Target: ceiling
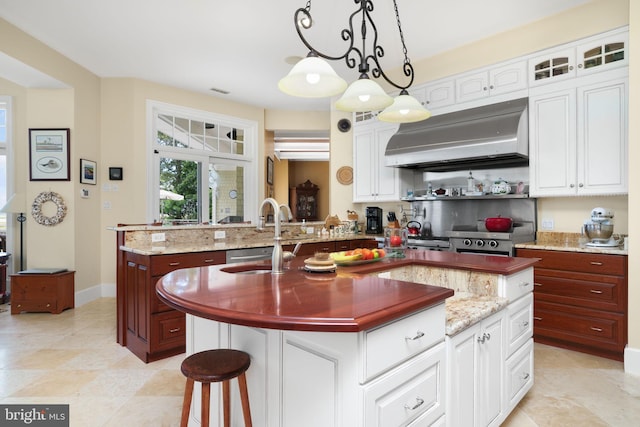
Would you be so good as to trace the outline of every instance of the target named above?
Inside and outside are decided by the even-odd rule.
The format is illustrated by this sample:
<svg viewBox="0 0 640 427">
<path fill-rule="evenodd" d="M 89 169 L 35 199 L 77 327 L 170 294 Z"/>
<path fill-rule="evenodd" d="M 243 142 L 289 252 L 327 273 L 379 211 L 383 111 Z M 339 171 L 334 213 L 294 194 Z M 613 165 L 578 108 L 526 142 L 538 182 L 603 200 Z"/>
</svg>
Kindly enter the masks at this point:
<svg viewBox="0 0 640 427">
<path fill-rule="evenodd" d="M 0 0 L 0 17 L 101 77 L 134 77 L 270 109 L 322 111 L 329 109 L 329 100 L 294 98 L 278 92 L 277 81 L 286 75 L 295 61 L 290 57 L 304 57 L 308 52 L 297 36 L 293 22 L 294 11 L 307 3 L 302 0 L 134 0 Z M 588 0 L 455 0 L 397 0 L 406 45 L 412 62 L 545 17 L 588 2 Z M 348 26 L 348 15 L 356 9 L 355 3 L 345 0 L 314 1 L 311 9 L 315 24 L 308 38 L 317 50 L 337 57 L 344 52 L 344 42 L 339 38 L 340 31 Z M 373 14 L 379 33 L 379 43 L 386 49 L 382 68 L 391 69 L 401 66 L 402 57 L 392 0 L 377 0 Z M 0 76 L 27 87 L 55 87 L 61 84 L 0 52 Z M 358 72 L 349 69 L 340 61 L 331 64 L 348 81 L 354 80 Z M 212 87 L 229 93 L 225 95 L 211 91 Z"/>
</svg>

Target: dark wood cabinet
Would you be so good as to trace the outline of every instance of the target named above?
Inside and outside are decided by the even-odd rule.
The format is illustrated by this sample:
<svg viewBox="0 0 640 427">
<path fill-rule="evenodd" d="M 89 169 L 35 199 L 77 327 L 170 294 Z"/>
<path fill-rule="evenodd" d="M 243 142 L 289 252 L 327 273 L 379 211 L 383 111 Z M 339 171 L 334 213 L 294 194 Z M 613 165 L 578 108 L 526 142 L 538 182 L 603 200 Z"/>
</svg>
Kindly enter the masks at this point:
<svg viewBox="0 0 640 427">
<path fill-rule="evenodd" d="M 74 271 L 67 271 L 53 274 L 46 273 L 40 274 L 15 274 L 11 275 L 12 294 L 11 297 L 11 314 L 17 314 L 24 311 L 29 312 L 48 312 L 58 314 L 66 309 L 74 307 Z"/>
<path fill-rule="evenodd" d="M 185 351 L 185 314 L 166 305 L 158 297 L 155 291 L 155 285 L 162 276 L 177 269 L 212 265 L 225 263 L 226 257 L 224 251 L 201 252 L 161 255 L 142 255 L 130 252 L 120 251 L 123 258 L 123 272 L 118 279 L 123 291 L 118 291 L 119 323 L 118 342 L 128 348 L 146 363 L 181 353 Z M 120 332 L 121 324 L 124 330 Z"/>
<path fill-rule="evenodd" d="M 527 249 L 517 249 L 517 256 L 538 258 L 542 260 L 534 266 L 534 341 L 622 361 L 627 342 L 627 321 L 628 301 L 627 256 Z"/>
<path fill-rule="evenodd" d="M 308 180 L 306 182 L 290 189 L 290 205 L 294 217 L 296 221 L 308 220 L 317 220 L 318 213 L 317 196 L 319 187 Z"/>
</svg>

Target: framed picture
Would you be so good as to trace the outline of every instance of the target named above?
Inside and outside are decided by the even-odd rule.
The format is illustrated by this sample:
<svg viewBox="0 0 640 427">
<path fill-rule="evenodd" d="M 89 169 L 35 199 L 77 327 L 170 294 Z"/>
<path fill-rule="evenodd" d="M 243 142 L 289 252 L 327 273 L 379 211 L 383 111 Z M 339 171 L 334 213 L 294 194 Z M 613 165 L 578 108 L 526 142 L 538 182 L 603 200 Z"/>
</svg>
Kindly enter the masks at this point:
<svg viewBox="0 0 640 427">
<path fill-rule="evenodd" d="M 30 160 L 29 169 L 31 181 L 70 181 L 70 151 L 69 147 L 70 141 L 70 128 L 64 129 L 29 129 L 29 152 Z"/>
<path fill-rule="evenodd" d="M 266 175 L 267 173 L 267 182 L 269 185 L 273 185 L 274 169 L 274 164 L 273 160 L 269 155 L 267 158 Z"/>
<path fill-rule="evenodd" d="M 109 167 L 109 180 L 123 180 L 123 168 L 121 167 Z"/>
<path fill-rule="evenodd" d="M 80 183 L 87 184 L 96 185 L 97 181 L 97 167 L 96 162 L 89 160 L 84 159 L 80 159 Z"/>
</svg>

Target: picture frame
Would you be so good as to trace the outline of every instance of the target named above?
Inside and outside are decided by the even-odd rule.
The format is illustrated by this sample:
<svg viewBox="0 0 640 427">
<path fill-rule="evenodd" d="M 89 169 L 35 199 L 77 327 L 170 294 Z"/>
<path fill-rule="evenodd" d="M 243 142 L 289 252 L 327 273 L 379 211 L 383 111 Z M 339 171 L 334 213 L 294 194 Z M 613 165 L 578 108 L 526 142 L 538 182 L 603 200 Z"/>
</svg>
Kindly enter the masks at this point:
<svg viewBox="0 0 640 427">
<path fill-rule="evenodd" d="M 273 159 L 269 156 L 267 156 L 266 172 L 266 176 L 267 184 L 272 185 L 273 185 L 274 177 L 274 163 Z"/>
<path fill-rule="evenodd" d="M 109 167 L 109 180 L 123 180 L 123 168 L 121 167 Z"/>
<path fill-rule="evenodd" d="M 70 181 L 70 128 L 29 128 L 29 171 L 30 181 Z"/>
<path fill-rule="evenodd" d="M 84 159 L 80 159 L 80 183 L 85 184 L 96 185 L 97 181 L 97 165 L 95 161 Z"/>
</svg>

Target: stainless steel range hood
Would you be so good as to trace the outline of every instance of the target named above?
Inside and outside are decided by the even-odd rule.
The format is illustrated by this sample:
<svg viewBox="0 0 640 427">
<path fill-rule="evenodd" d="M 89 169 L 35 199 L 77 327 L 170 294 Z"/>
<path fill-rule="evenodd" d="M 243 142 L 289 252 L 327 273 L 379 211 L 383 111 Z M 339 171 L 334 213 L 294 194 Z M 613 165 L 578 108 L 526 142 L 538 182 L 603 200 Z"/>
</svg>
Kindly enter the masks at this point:
<svg viewBox="0 0 640 427">
<path fill-rule="evenodd" d="M 472 168 L 487 168 L 523 166 L 528 164 L 528 98 L 519 99 L 436 116 L 424 121 L 400 125 L 398 132 L 390 139 L 385 152 L 385 166 L 409 168 L 419 168 L 431 171 L 441 171 L 462 170 Z"/>
</svg>

